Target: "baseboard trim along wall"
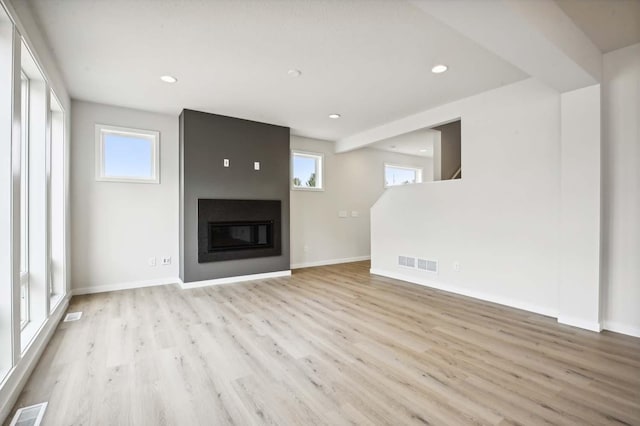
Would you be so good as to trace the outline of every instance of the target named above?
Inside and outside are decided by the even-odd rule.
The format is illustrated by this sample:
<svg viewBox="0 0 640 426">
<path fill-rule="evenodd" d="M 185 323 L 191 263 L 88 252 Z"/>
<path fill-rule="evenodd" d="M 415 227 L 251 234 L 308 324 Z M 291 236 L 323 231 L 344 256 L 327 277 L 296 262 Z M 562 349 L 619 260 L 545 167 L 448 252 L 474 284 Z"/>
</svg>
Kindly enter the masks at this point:
<svg viewBox="0 0 640 426">
<path fill-rule="evenodd" d="M 227 284 L 271 278 L 282 277 L 291 275 L 291 270 L 286 270 L 282 271 L 279 271 L 246 275 L 229 277 L 185 283 L 180 280 L 177 281 L 182 289 L 190 289 L 210 286 L 215 285 Z"/>
<path fill-rule="evenodd" d="M 368 254 L 367 256 L 363 256 L 344 258 L 332 259 L 317 261 L 299 263 L 291 265 L 291 269 L 297 269 L 311 267 L 331 265 L 338 264 L 355 262 L 369 260 L 371 258 Z"/>
<path fill-rule="evenodd" d="M 589 321 L 578 318 L 560 315 L 558 318 L 558 323 L 571 326 L 588 330 L 600 333 L 602 330 L 602 325 L 598 322 Z"/>
<path fill-rule="evenodd" d="M 87 287 L 77 288 L 72 290 L 72 295 L 79 295 L 99 293 L 122 290 L 126 290 L 147 287 L 172 284 L 177 284 L 181 281 L 175 277 L 167 277 L 158 279 L 129 282 L 111 284 Z"/>
<path fill-rule="evenodd" d="M 2 392 L 0 392 L 0 425 L 10 415 L 12 409 L 27 381 L 41 357 L 41 356 L 49 341 L 55 332 L 59 323 L 68 307 L 69 301 L 71 294 L 67 294 L 64 298 L 58 305 L 54 312 L 44 323 L 36 335 L 35 339 L 30 343 L 18 364 L 12 371 L 10 371 L 4 381 L 0 385 Z"/>
<path fill-rule="evenodd" d="M 619 322 L 611 321 L 603 321 L 603 329 L 610 331 L 627 335 L 640 338 L 640 328 L 623 324 Z"/>
<path fill-rule="evenodd" d="M 470 290 L 430 280 L 422 279 L 418 279 L 414 277 L 391 271 L 372 268 L 369 273 L 373 274 L 404 281 L 424 286 L 457 294 L 510 307 L 519 309 L 555 318 L 558 316 L 558 312 L 550 308 L 541 306 L 534 305 L 515 300 L 480 292 Z"/>
</svg>

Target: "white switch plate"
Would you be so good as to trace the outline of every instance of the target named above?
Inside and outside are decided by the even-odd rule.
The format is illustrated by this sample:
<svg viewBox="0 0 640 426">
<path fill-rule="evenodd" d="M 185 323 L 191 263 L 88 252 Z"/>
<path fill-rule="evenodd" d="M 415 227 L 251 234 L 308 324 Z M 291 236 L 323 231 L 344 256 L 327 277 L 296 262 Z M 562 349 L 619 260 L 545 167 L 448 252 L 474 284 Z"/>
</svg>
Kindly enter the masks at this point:
<svg viewBox="0 0 640 426">
<path fill-rule="evenodd" d="M 154 257 L 150 257 L 148 260 L 148 265 L 151 267 L 155 267 L 157 263 L 156 262 L 156 258 Z"/>
<path fill-rule="evenodd" d="M 342 210 L 338 212 L 338 217 L 343 218 L 347 218 L 348 216 L 348 212 L 343 210 Z"/>
<path fill-rule="evenodd" d="M 223 162 L 224 167 L 229 167 L 230 164 L 229 159 L 224 159 Z"/>
<path fill-rule="evenodd" d="M 171 265 L 171 257 L 169 256 L 165 257 L 162 257 L 161 260 L 162 265 Z"/>
<path fill-rule="evenodd" d="M 351 216 L 354 217 L 359 217 L 359 212 L 357 211 L 351 211 Z"/>
<path fill-rule="evenodd" d="M 260 162 L 254 162 L 254 170 L 260 170 Z"/>
</svg>

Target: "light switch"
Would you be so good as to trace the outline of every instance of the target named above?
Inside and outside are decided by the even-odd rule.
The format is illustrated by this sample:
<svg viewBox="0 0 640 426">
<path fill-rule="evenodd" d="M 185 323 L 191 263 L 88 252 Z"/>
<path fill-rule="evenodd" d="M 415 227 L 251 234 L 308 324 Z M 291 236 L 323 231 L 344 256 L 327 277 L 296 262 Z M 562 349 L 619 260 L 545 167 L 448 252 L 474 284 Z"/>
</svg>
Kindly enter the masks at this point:
<svg viewBox="0 0 640 426">
<path fill-rule="evenodd" d="M 354 210 L 355 211 L 351 211 L 351 217 L 359 217 L 359 212 Z"/>
<path fill-rule="evenodd" d="M 348 217 L 348 213 L 349 212 L 345 211 L 342 210 L 338 212 L 338 217 L 342 218 L 346 218 Z"/>
<path fill-rule="evenodd" d="M 230 165 L 229 159 L 224 159 L 223 162 L 224 167 L 229 167 Z"/>
<path fill-rule="evenodd" d="M 260 162 L 254 162 L 254 170 L 260 170 Z"/>
</svg>

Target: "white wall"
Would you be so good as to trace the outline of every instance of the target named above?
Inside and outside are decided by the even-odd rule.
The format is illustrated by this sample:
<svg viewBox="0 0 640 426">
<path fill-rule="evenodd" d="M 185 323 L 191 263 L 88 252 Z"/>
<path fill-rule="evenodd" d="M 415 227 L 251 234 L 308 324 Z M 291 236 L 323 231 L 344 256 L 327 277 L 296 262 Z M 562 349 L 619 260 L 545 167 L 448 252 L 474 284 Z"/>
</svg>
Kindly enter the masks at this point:
<svg viewBox="0 0 640 426">
<path fill-rule="evenodd" d="M 603 275 L 604 322 L 605 328 L 640 336 L 640 130 L 639 126 L 640 114 L 640 43 L 604 55 L 603 110 L 604 121 L 603 184 Z"/>
<path fill-rule="evenodd" d="M 175 281 L 178 275 L 178 118 L 171 116 L 79 101 L 72 102 L 71 168 L 72 254 L 72 288 L 77 292 L 90 292 L 160 282 Z M 99 182 L 95 180 L 94 158 L 95 154 L 95 123 L 160 131 L 160 184 Z M 160 266 L 160 256 L 172 256 L 171 266 Z M 154 268 L 148 265 L 148 257 L 157 257 L 158 264 Z"/>
<path fill-rule="evenodd" d="M 293 268 L 349 260 L 368 258 L 370 254 L 370 220 L 369 209 L 384 191 L 384 163 L 422 167 L 425 180 L 433 175 L 431 158 L 406 155 L 372 149 L 362 149 L 341 154 L 334 154 L 334 143 L 301 137 L 291 136 L 291 149 L 324 153 L 324 178 L 325 190 L 321 192 L 295 190 L 291 190 L 291 262 Z M 349 213 L 349 218 L 339 218 L 338 213 L 342 209 Z M 358 217 L 351 217 L 351 211 L 358 211 Z"/>
<path fill-rule="evenodd" d="M 411 118 L 411 126 L 419 116 L 422 125 L 429 126 L 454 118 L 462 117 L 462 163 L 464 172 L 462 180 L 435 182 L 395 188 L 387 192 L 372 209 L 372 272 L 421 283 L 550 315 L 556 315 L 558 307 L 557 283 L 559 274 L 558 251 L 560 184 L 560 96 L 556 91 L 534 80 L 527 80 L 427 111 Z M 439 260 L 440 272 L 436 275 L 397 266 L 397 255 L 413 256 Z M 454 262 L 460 262 L 460 271 L 456 272 L 453 267 Z"/>
<path fill-rule="evenodd" d="M 559 322 L 595 331 L 601 331 L 600 304 L 600 257 L 601 183 L 601 85 L 595 85 L 561 94 L 561 143 L 560 188 L 561 192 L 559 248 L 560 252 L 560 278 L 558 284 L 559 306 Z"/>
</svg>

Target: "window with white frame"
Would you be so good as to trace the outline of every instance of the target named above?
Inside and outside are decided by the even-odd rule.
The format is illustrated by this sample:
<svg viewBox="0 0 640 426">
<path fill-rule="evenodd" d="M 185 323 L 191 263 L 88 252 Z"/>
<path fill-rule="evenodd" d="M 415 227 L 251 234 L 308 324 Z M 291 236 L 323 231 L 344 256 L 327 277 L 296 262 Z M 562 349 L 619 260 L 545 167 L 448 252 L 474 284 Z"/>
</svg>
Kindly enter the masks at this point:
<svg viewBox="0 0 640 426">
<path fill-rule="evenodd" d="M 20 237 L 21 241 L 20 248 L 20 317 L 21 328 L 24 328 L 29 321 L 29 210 L 29 97 L 29 80 L 26 74 L 22 71 L 21 78 L 21 150 L 20 209 Z"/>
<path fill-rule="evenodd" d="M 97 124 L 95 128 L 96 138 L 96 180 L 118 182 L 153 183 L 159 183 L 159 132 L 155 131 L 126 128 Z"/>
<path fill-rule="evenodd" d="M 298 151 L 292 151 L 291 162 L 291 179 L 292 189 L 299 190 L 323 190 L 323 154 L 317 153 Z"/>
<path fill-rule="evenodd" d="M 389 164 L 384 164 L 384 171 L 385 187 L 395 186 L 422 182 L 422 169 L 414 167 Z"/>
</svg>

